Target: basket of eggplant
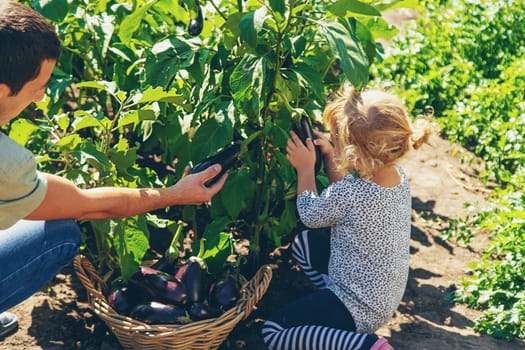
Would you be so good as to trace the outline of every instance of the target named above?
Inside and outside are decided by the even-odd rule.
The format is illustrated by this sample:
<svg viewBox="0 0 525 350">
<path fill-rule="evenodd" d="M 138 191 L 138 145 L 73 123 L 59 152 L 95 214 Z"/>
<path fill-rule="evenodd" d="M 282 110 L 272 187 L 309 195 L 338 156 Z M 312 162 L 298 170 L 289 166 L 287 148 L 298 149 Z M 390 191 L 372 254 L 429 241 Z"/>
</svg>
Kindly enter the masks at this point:
<svg viewBox="0 0 525 350">
<path fill-rule="evenodd" d="M 262 265 L 250 280 L 246 280 L 233 265 L 227 266 L 221 274 L 211 279 L 207 276 L 205 264 L 199 257 L 193 256 L 182 261 L 172 255 L 165 256 L 150 266 L 139 266 L 125 284 L 108 287 L 87 257 L 79 254 L 74 261 L 74 267 L 81 282 L 87 291 L 89 303 L 92 309 L 114 333 L 124 349 L 186 349 L 190 350 L 207 349 L 217 349 L 224 341 L 235 326 L 242 320 L 248 317 L 269 286 L 272 276 L 272 269 L 267 265 Z"/>
</svg>

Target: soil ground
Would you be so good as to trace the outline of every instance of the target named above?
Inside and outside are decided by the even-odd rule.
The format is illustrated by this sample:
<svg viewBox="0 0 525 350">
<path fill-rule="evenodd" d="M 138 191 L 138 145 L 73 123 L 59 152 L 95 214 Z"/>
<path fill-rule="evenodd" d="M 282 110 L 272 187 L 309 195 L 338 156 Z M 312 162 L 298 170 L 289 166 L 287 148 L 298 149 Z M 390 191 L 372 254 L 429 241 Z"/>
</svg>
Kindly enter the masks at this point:
<svg viewBox="0 0 525 350">
<path fill-rule="evenodd" d="M 476 164 L 462 161 L 461 150 L 443 139 L 437 137 L 433 139 L 434 147 L 425 147 L 413 153 L 401 163 L 410 177 L 413 199 L 413 217 L 411 247 L 411 268 L 405 296 L 393 319 L 377 333 L 386 337 L 397 350 L 440 350 L 457 349 L 512 350 L 525 349 L 525 342 L 517 340 L 509 342 L 478 334 L 470 328 L 472 320 L 478 316 L 479 312 L 446 301 L 446 295 L 459 286 L 467 263 L 479 259 L 481 250 L 488 240 L 486 236 L 476 237 L 472 248 L 467 248 L 453 242 L 441 239 L 440 235 L 450 219 L 461 218 L 489 206 L 486 200 L 487 188 L 477 180 Z M 19 316 L 20 324 L 18 332 L 0 341 L 0 349 L 33 350 L 121 350 L 118 341 L 102 321 L 90 311 L 85 292 L 71 265 L 54 278 L 47 287 L 11 310 Z M 263 320 L 274 310 L 310 291 L 312 287 L 297 268 L 289 262 L 287 248 L 277 249 L 271 260 L 274 270 L 274 277 L 267 292 L 248 319 L 239 323 L 220 350 L 261 350 L 265 348 L 259 333 Z M 475 204 L 470 209 L 465 203 Z"/>
</svg>

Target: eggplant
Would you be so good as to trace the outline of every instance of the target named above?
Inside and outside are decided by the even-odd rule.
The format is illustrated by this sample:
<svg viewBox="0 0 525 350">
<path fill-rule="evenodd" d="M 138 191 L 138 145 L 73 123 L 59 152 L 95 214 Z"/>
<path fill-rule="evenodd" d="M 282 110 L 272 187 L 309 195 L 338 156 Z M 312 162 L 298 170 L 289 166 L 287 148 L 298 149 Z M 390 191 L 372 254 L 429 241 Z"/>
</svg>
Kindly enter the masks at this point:
<svg viewBox="0 0 525 350">
<path fill-rule="evenodd" d="M 185 286 L 188 292 L 189 301 L 195 303 L 199 303 L 203 301 L 205 297 L 205 279 L 206 269 L 203 260 L 197 257 L 193 256 L 188 259 L 186 270 L 181 278 L 182 282 Z"/>
<path fill-rule="evenodd" d="M 109 305 L 119 313 L 123 314 L 127 314 L 131 308 L 131 304 L 127 295 L 126 290 L 127 292 L 127 287 L 122 287 L 114 290 L 110 292 L 107 296 L 107 301 Z"/>
<path fill-rule="evenodd" d="M 144 302 L 145 296 L 143 292 L 133 285 L 118 284 L 118 286 L 113 288 L 108 294 L 106 298 L 109 305 L 116 311 L 121 314 L 127 315 L 134 306 Z"/>
<path fill-rule="evenodd" d="M 182 282 L 165 273 L 149 267 L 140 266 L 138 270 L 130 277 L 129 282 L 142 290 L 149 295 L 152 300 L 182 305 L 188 301 L 188 293 Z"/>
<path fill-rule="evenodd" d="M 300 119 L 295 123 L 294 131 L 300 138 L 304 145 L 306 145 L 306 139 L 309 138 L 313 141 L 315 138 L 312 129 L 310 120 L 308 116 L 302 115 Z M 317 174 L 321 168 L 322 162 L 322 156 L 321 151 L 319 146 L 315 146 L 316 157 L 315 166 L 315 173 Z"/>
<path fill-rule="evenodd" d="M 188 268 L 188 264 L 186 263 L 184 264 L 179 266 L 174 276 L 177 279 L 181 281 Z"/>
<path fill-rule="evenodd" d="M 219 309 L 211 307 L 205 303 L 192 303 L 188 309 L 189 316 L 193 322 L 194 321 L 207 319 L 219 317 L 223 311 Z"/>
<path fill-rule="evenodd" d="M 199 0 L 195 0 L 195 2 L 197 9 L 197 17 L 190 20 L 187 31 L 192 36 L 198 36 L 202 31 L 204 23 L 203 22 L 203 16 L 202 11 Z"/>
<path fill-rule="evenodd" d="M 131 317 L 149 324 L 185 324 L 190 322 L 185 309 L 174 305 L 161 303 L 156 301 L 150 301 L 150 303 L 140 304 L 133 308 L 130 315 Z"/>
<path fill-rule="evenodd" d="M 210 287 L 208 299 L 210 306 L 220 309 L 225 311 L 234 306 L 240 297 L 240 285 L 238 281 L 237 276 L 238 272 L 236 268 L 228 270 L 224 277 L 214 282 Z"/>
<path fill-rule="evenodd" d="M 235 162 L 238 158 L 240 152 L 241 146 L 238 144 L 233 143 L 226 146 L 220 151 L 214 155 L 203 160 L 190 170 L 190 174 L 201 172 L 209 167 L 214 164 L 220 164 L 222 168 L 219 174 L 207 183 L 206 186 L 210 186 L 216 182 Z"/>
</svg>

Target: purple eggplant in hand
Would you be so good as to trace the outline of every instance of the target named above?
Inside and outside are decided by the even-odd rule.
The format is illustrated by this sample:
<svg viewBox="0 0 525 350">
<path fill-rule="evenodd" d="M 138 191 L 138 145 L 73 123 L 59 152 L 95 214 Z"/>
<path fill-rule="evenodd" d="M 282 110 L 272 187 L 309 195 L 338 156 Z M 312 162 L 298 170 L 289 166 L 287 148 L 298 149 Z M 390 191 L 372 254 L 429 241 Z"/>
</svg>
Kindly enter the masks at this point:
<svg viewBox="0 0 525 350">
<path fill-rule="evenodd" d="M 214 155 L 200 162 L 191 169 L 189 173 L 191 174 L 201 172 L 209 167 L 214 164 L 220 164 L 222 168 L 219 174 L 207 183 L 206 186 L 210 186 L 214 183 L 234 164 L 237 159 L 239 155 L 241 146 L 238 144 L 229 144 L 220 151 Z"/>
<path fill-rule="evenodd" d="M 184 308 L 175 306 L 176 305 L 164 304 L 156 301 L 152 301 L 148 303 L 137 305 L 131 312 L 131 317 L 149 324 L 184 324 L 190 322 L 187 316 Z"/>
</svg>

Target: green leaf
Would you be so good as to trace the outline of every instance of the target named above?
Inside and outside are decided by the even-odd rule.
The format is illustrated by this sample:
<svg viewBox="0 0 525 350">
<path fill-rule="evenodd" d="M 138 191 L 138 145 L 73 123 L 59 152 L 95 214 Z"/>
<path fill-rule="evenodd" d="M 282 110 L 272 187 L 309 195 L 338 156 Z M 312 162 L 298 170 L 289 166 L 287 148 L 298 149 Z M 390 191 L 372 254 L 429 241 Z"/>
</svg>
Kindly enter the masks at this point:
<svg viewBox="0 0 525 350">
<path fill-rule="evenodd" d="M 220 120 L 216 118 L 211 118 L 202 123 L 199 128 L 198 128 L 192 141 L 192 158 L 196 160 L 201 160 L 208 156 L 216 153 L 218 149 L 231 142 L 233 135 L 233 126 L 231 122 L 227 117 Z"/>
<path fill-rule="evenodd" d="M 125 176 L 130 178 L 129 181 L 133 180 L 128 171 L 135 163 L 137 159 L 137 148 L 129 148 L 129 144 L 127 140 L 123 138 L 109 151 L 108 156 L 111 162 L 113 162 L 117 171 L 117 176 Z"/>
<path fill-rule="evenodd" d="M 244 15 L 241 19 L 239 24 L 240 32 L 240 38 L 244 41 L 250 46 L 254 48 L 257 46 L 258 40 L 258 33 L 262 30 L 265 19 L 266 19 L 267 11 L 266 7 L 263 6 L 256 10 L 248 13 Z"/>
<path fill-rule="evenodd" d="M 142 109 L 138 110 L 135 110 L 128 113 L 123 114 L 120 118 L 118 124 L 118 128 L 129 124 L 134 124 L 135 127 L 140 121 L 149 120 L 155 120 L 157 119 L 156 115 L 154 111 L 149 109 Z"/>
<path fill-rule="evenodd" d="M 242 209 L 244 209 L 253 197 L 256 189 L 252 180 L 249 176 L 248 172 L 244 171 L 238 171 L 236 172 L 230 172 L 226 183 L 223 188 L 219 193 L 217 199 L 220 199 L 221 203 L 228 215 L 232 219 L 237 219 Z"/>
<path fill-rule="evenodd" d="M 112 165 L 107 156 L 103 153 L 99 151 L 93 143 L 93 142 L 87 140 L 80 145 L 79 149 L 74 151 L 73 154 L 80 160 L 81 164 L 89 164 L 100 170 L 107 170 L 111 169 Z M 70 135 L 75 136 L 79 138 L 79 135 Z"/>
<path fill-rule="evenodd" d="M 68 0 L 32 0 L 31 4 L 34 9 L 40 13 L 45 17 L 55 22 L 59 22 L 63 20 L 66 16 L 68 12 Z"/>
<path fill-rule="evenodd" d="M 379 17 L 374 18 L 360 19 L 360 21 L 365 28 L 369 31 L 374 39 L 378 39 L 380 38 L 388 40 L 392 39 L 396 35 L 398 34 L 399 30 L 394 26 L 387 23 L 383 18 Z M 358 33 L 358 37 L 361 38 L 361 37 Z"/>
<path fill-rule="evenodd" d="M 147 55 L 145 67 L 146 77 L 148 83 L 154 86 L 161 86 L 166 88 L 176 74 L 180 69 L 190 67 L 193 63 L 195 58 L 195 54 L 188 43 L 180 40 L 175 37 L 171 37 L 157 43 L 152 47 L 151 52 Z"/>
<path fill-rule="evenodd" d="M 142 93 L 138 93 L 134 98 L 134 102 L 138 104 L 156 102 L 164 102 L 180 104 L 184 101 L 184 96 L 177 93 L 174 89 L 168 92 L 160 87 L 148 87 L 148 89 Z"/>
<path fill-rule="evenodd" d="M 295 201 L 285 201 L 285 208 L 282 213 L 279 222 L 278 229 L 282 236 L 289 234 L 297 225 L 297 221 L 296 206 Z"/>
<path fill-rule="evenodd" d="M 91 88 L 104 91 L 112 95 L 116 95 L 118 91 L 118 88 L 116 83 L 115 82 L 105 81 L 87 81 L 85 82 L 81 82 L 76 85 L 77 88 Z"/>
<path fill-rule="evenodd" d="M 115 16 L 109 15 L 105 13 L 101 13 L 100 15 L 91 16 L 86 13 L 86 18 L 88 22 L 90 28 L 89 29 L 93 31 L 95 38 L 95 44 L 99 51 L 102 58 L 106 58 L 109 47 L 115 28 Z"/>
<path fill-rule="evenodd" d="M 269 2 L 272 9 L 272 10 L 281 14 L 284 15 L 286 11 L 286 5 L 284 0 L 270 0 Z"/>
<path fill-rule="evenodd" d="M 11 127 L 9 133 L 9 137 L 21 145 L 25 146 L 34 132 L 40 128 L 34 124 L 30 121 L 26 119 L 17 119 L 10 123 Z"/>
<path fill-rule="evenodd" d="M 357 14 L 369 16 L 381 16 L 381 13 L 373 6 L 363 2 L 356 0 L 338 0 L 332 5 L 328 7 L 328 10 L 334 14 L 339 17 L 347 17 L 352 14 Z"/>
<path fill-rule="evenodd" d="M 261 107 L 261 100 L 262 102 L 269 91 L 265 89 L 266 75 L 266 59 L 263 57 L 260 58 L 252 55 L 246 55 L 235 68 L 230 78 L 230 86 L 233 92 L 234 100 L 242 106 L 244 112 L 254 118 L 258 117 Z"/>
<path fill-rule="evenodd" d="M 143 257 L 149 246 L 149 233 L 144 215 L 128 218 L 120 220 L 117 224 L 112 227 L 114 242 L 114 246 L 119 260 L 123 279 L 128 279 L 136 270 L 138 266 L 142 261 Z"/>
<path fill-rule="evenodd" d="M 55 143 L 55 146 L 59 147 L 63 147 L 67 146 L 68 149 L 74 149 L 80 144 L 82 140 L 81 137 L 77 134 L 69 134 L 71 135 L 67 135 L 59 140 Z"/>
<path fill-rule="evenodd" d="M 93 116 L 87 112 L 82 110 L 78 110 L 74 112 L 74 119 L 72 125 L 73 129 L 75 132 L 82 129 L 92 127 L 101 127 L 102 123 Z"/>
<path fill-rule="evenodd" d="M 61 131 L 67 131 L 70 122 L 68 114 L 62 113 L 64 114 L 55 115 L 53 118 L 54 121 Z"/>
<path fill-rule="evenodd" d="M 127 15 L 121 23 L 118 34 L 119 37 L 122 42 L 127 43 L 132 39 L 134 33 L 138 30 L 143 19 L 150 7 L 155 4 L 159 0 L 151 0 L 133 12 L 129 15 Z"/>
<path fill-rule="evenodd" d="M 383 12 L 387 10 L 391 10 L 397 8 L 408 8 L 420 10 L 425 8 L 423 3 L 421 1 L 417 0 L 395 0 L 382 4 L 378 4 L 375 6 L 379 11 Z"/>
<path fill-rule="evenodd" d="M 368 82 L 369 76 L 369 62 L 367 56 L 355 35 L 339 22 L 333 21 L 329 22 L 319 22 L 319 30 L 321 34 L 326 40 L 334 55 L 338 56 L 341 62 L 341 65 L 347 79 L 358 89 L 362 88 Z"/>
<path fill-rule="evenodd" d="M 290 67 L 290 69 L 296 72 L 300 78 L 299 81 L 300 85 L 306 90 L 311 90 L 317 98 L 320 103 L 324 105 L 326 101 L 326 96 L 324 92 L 322 77 L 320 72 L 314 68 L 302 62 L 299 62 Z"/>
</svg>

